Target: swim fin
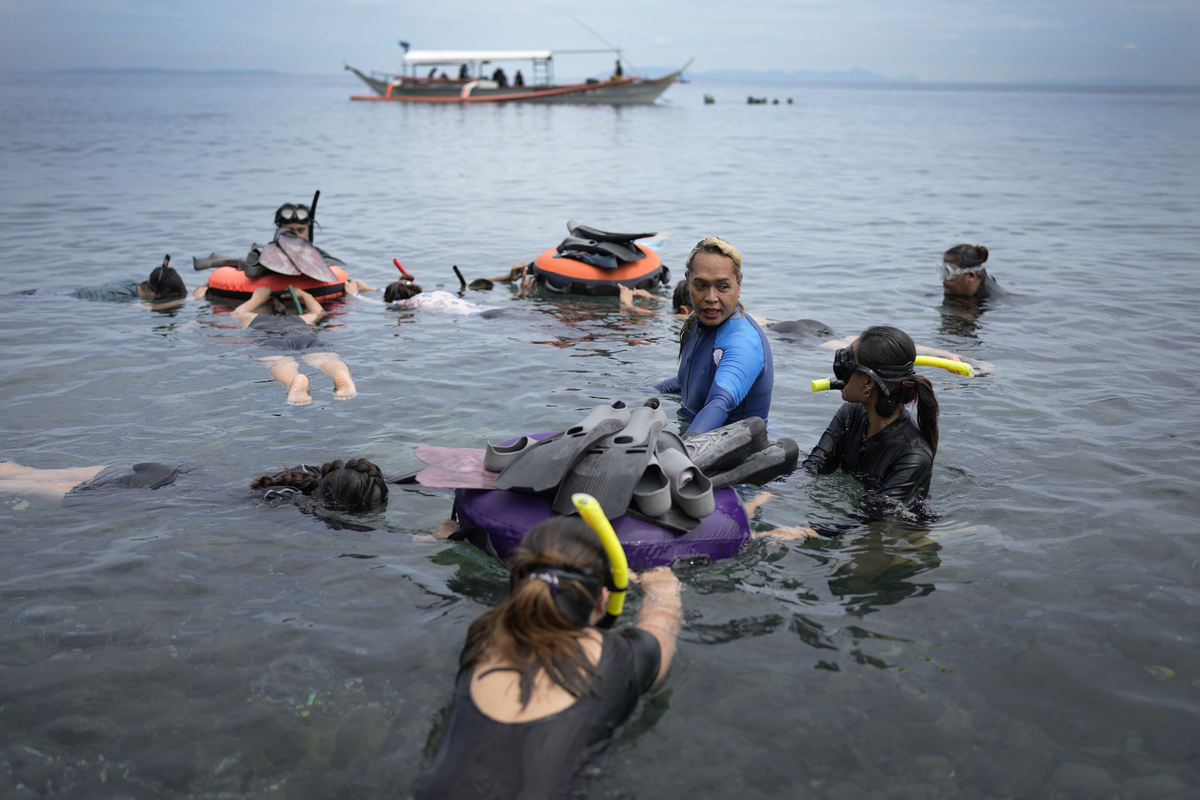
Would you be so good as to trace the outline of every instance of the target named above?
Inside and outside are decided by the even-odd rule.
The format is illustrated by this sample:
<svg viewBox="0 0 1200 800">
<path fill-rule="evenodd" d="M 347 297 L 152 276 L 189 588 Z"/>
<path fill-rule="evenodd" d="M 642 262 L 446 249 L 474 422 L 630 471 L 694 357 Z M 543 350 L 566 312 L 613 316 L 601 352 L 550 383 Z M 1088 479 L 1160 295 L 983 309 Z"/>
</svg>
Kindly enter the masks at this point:
<svg viewBox="0 0 1200 800">
<path fill-rule="evenodd" d="M 306 240 L 286 229 L 280 229 L 275 242 L 300 273 L 308 277 L 327 283 L 336 283 L 338 279 L 317 249 Z"/>
<path fill-rule="evenodd" d="M 691 517 L 698 519 L 705 518 L 715 510 L 715 502 L 712 490 L 712 482 L 688 457 L 684 443 L 673 433 L 667 433 L 660 436 L 657 453 L 658 461 L 668 481 L 672 503 Z"/>
<path fill-rule="evenodd" d="M 548 493 L 556 487 L 587 448 L 603 438 L 620 430 L 628 423 L 630 414 L 623 401 L 617 401 L 610 406 L 598 406 L 580 423 L 555 436 L 549 437 L 528 448 L 509 464 L 495 480 L 493 488 L 538 494 Z"/>
<path fill-rule="evenodd" d="M 749 417 L 701 434 L 685 435 L 682 440 L 693 464 L 705 473 L 720 472 L 738 466 L 754 453 L 769 445 L 766 422 L 758 417 Z"/>
<path fill-rule="evenodd" d="M 760 485 L 793 471 L 796 467 L 799 460 L 799 448 L 797 443 L 789 438 L 781 438 L 753 454 L 740 464 L 722 473 L 711 476 L 712 485 L 714 489 L 740 484 Z"/>
<path fill-rule="evenodd" d="M 631 412 L 629 422 L 622 430 L 607 437 L 588 449 L 561 482 L 552 507 L 559 514 L 576 513 L 571 495 L 581 492 L 592 495 L 597 501 L 606 517 L 610 519 L 624 515 L 632 500 L 635 491 L 654 453 L 659 434 L 668 421 L 658 398 L 651 398 L 644 406 Z"/>
</svg>

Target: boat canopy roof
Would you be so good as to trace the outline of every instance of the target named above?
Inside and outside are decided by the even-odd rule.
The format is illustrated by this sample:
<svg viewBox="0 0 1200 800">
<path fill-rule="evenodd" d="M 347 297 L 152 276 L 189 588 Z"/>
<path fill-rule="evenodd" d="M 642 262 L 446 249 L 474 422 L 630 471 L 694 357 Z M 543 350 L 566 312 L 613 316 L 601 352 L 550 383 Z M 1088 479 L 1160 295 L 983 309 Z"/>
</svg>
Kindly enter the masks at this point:
<svg viewBox="0 0 1200 800">
<path fill-rule="evenodd" d="M 413 50 L 406 53 L 403 60 L 406 65 L 484 64 L 494 61 L 515 60 L 549 61 L 552 57 L 552 50 L 511 51 L 453 51 Z"/>
</svg>

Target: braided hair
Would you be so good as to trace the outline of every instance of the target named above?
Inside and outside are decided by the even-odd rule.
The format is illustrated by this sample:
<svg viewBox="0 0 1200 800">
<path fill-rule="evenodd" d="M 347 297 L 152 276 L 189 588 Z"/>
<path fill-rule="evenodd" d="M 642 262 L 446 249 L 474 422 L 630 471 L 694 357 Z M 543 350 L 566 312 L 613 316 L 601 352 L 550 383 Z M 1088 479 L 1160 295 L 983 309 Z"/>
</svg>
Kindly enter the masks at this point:
<svg viewBox="0 0 1200 800">
<path fill-rule="evenodd" d="M 366 459 L 337 460 L 323 464 L 320 468 L 303 465 L 285 469 L 273 476 L 264 475 L 254 480 L 250 487 L 255 490 L 276 487 L 292 488 L 326 506 L 352 510 L 365 510 L 385 504 L 389 491 L 379 466 Z"/>
</svg>

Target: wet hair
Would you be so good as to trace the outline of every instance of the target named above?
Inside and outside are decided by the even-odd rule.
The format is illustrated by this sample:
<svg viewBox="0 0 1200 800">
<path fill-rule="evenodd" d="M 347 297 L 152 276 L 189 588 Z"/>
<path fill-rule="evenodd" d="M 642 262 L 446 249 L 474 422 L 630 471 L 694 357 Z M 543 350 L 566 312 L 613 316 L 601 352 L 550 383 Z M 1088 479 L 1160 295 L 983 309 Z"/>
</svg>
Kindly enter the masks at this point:
<svg viewBox="0 0 1200 800">
<path fill-rule="evenodd" d="M 460 669 L 467 669 L 486 659 L 513 665 L 519 674 L 520 701 L 523 708 L 528 705 L 539 669 L 545 671 L 550 680 L 576 698 L 596 694 L 591 679 L 601 676 L 580 644 L 610 573 L 609 559 L 597 535 L 578 517 L 559 516 L 536 525 L 527 532 L 510 566 L 510 595 L 471 624 L 460 660 Z"/>
<path fill-rule="evenodd" d="M 148 280 L 144 282 L 145 287 L 154 295 L 154 299 L 172 298 L 185 295 L 187 291 L 183 280 L 174 268 L 169 266 L 158 266 L 150 274 Z"/>
<path fill-rule="evenodd" d="M 274 218 L 276 227 L 282 227 L 286 224 L 298 224 L 311 227 L 312 219 L 311 210 L 309 206 L 305 204 L 289 203 L 284 203 L 275 210 Z M 290 207 L 296 209 L 302 209 L 308 213 L 308 217 L 303 221 L 297 220 L 283 220 L 280 215 L 283 210 Z"/>
<path fill-rule="evenodd" d="M 969 245 L 963 244 L 948 249 L 943 255 L 943 262 L 954 264 L 964 269 L 981 269 L 981 265 L 988 260 L 988 249 L 981 245 Z"/>
<path fill-rule="evenodd" d="M 272 294 L 262 306 L 267 310 L 259 313 L 265 313 L 269 315 L 287 315 L 289 314 L 296 315 L 294 306 L 290 305 L 280 297 Z"/>
<path fill-rule="evenodd" d="M 408 280 L 402 279 L 389 284 L 385 289 L 384 296 L 385 303 L 391 303 L 410 298 L 422 292 L 422 288 L 410 278 Z"/>
<path fill-rule="evenodd" d="M 692 303 L 687 278 L 679 280 L 674 288 L 672 298 L 672 309 L 674 313 L 680 313 L 684 305 L 691 307 Z"/>
<path fill-rule="evenodd" d="M 700 253 L 709 253 L 723 255 L 731 259 L 733 263 L 735 276 L 739 282 L 742 277 L 742 253 L 729 242 L 716 236 L 709 236 L 696 244 L 688 255 L 685 264 L 685 274 L 691 274 L 695 259 Z"/>
<path fill-rule="evenodd" d="M 899 406 L 917 401 L 917 422 L 922 436 L 930 446 L 932 454 L 936 455 L 938 440 L 938 404 L 930 380 L 913 372 L 912 366 L 916 356 L 915 344 L 909 335 L 896 328 L 888 326 L 873 326 L 863 331 L 858 338 L 855 353 L 857 363 L 873 369 L 887 385 L 878 397 L 875 407 L 876 413 L 885 418 L 890 417 Z M 899 370 L 906 365 L 906 371 Z"/>
<path fill-rule="evenodd" d="M 685 277 L 684 281 L 685 291 L 697 256 L 702 253 L 710 253 L 726 256 L 732 261 L 735 278 L 740 283 L 742 276 L 741 268 L 743 258 L 741 252 L 729 242 L 716 236 L 709 236 L 696 244 L 690 252 L 685 263 Z M 679 338 L 681 351 L 685 339 L 698 322 L 698 316 L 694 314 L 685 321 L 681 329 Z M 745 315 L 744 307 L 739 300 L 735 315 Z M 690 305 L 690 292 L 688 292 L 689 303 Z"/>
<path fill-rule="evenodd" d="M 494 287 L 494 283 L 488 279 L 481 278 L 473 280 L 468 284 L 468 288 L 472 290 L 492 290 Z"/>
<path fill-rule="evenodd" d="M 351 510 L 366 510 L 385 504 L 388 496 L 387 485 L 379 467 L 367 459 L 338 459 L 322 465 L 319 469 L 304 465 L 288 468 L 272 476 L 264 475 L 254 480 L 250 488 L 254 490 L 276 487 L 285 487 L 294 489 L 327 507 Z"/>
</svg>

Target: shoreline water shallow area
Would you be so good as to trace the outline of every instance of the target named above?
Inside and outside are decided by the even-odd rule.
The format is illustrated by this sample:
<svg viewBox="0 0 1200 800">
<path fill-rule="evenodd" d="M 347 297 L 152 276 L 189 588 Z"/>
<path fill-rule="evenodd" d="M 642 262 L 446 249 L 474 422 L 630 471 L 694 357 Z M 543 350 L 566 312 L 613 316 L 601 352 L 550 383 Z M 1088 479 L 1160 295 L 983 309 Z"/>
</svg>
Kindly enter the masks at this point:
<svg viewBox="0 0 1200 800">
<path fill-rule="evenodd" d="M 0 304 L 0 459 L 48 469 L 152 461 L 198 465 L 172 486 L 79 505 L 0 495 L 0 797 L 404 797 L 448 708 L 466 625 L 507 591 L 504 569 L 466 543 L 413 541 L 451 511 L 451 492 L 394 490 L 387 508 L 345 529 L 250 495 L 249 480 L 287 465 L 363 455 L 392 475 L 417 469 L 416 446 L 464 447 L 569 425 L 601 402 L 637 402 L 676 366 L 678 319 L 621 312 L 615 298 L 518 296 L 504 284 L 464 299 L 512 310 L 493 319 L 390 309 L 371 297 L 336 302 L 318 332 L 352 368 L 359 396 L 335 400 L 329 379 L 313 377 L 311 405 L 290 407 L 228 311 L 197 301 L 168 312 L 66 297 L 56 291 L 146 276 L 167 252 L 192 287 L 190 256 L 239 254 L 270 237 L 272 210 L 322 190 L 315 243 L 348 263 L 350 275 L 384 287 L 397 257 L 427 289 L 457 290 L 452 264 L 470 278 L 497 275 L 562 240 L 569 217 L 601 229 L 669 231 L 658 252 L 677 280 L 692 243 L 712 233 L 730 239 L 745 255 L 744 301 L 750 313 L 776 320 L 816 318 L 846 336 L 878 323 L 999 368 L 971 379 L 927 368 L 943 411 L 930 499 L 939 517 L 922 528 L 891 521 L 813 543 L 760 542 L 733 559 L 681 569 L 685 622 L 673 670 L 620 731 L 590 788 L 592 798 L 1186 798 L 1200 794 L 1200 522 L 1197 389 L 1200 370 L 1200 90 L 695 83 L 673 86 L 656 107 L 428 106 L 350 102 L 354 77 L 11 73 L 0 75 L 0 240 L 6 253 Z M 840 403 L 834 392 L 811 394 L 809 380 L 831 377 L 832 350 L 771 334 L 776 378 L 771 422 L 808 453 Z M 759 530 L 841 517 L 862 491 L 851 477 L 796 474 L 768 485 L 774 496 L 752 523 Z M 976 315 L 944 305 L 935 268 L 947 246 L 984 243 L 990 272 L 1013 297 Z M 746 105 L 747 95 L 781 97 L 781 105 Z"/>
</svg>

